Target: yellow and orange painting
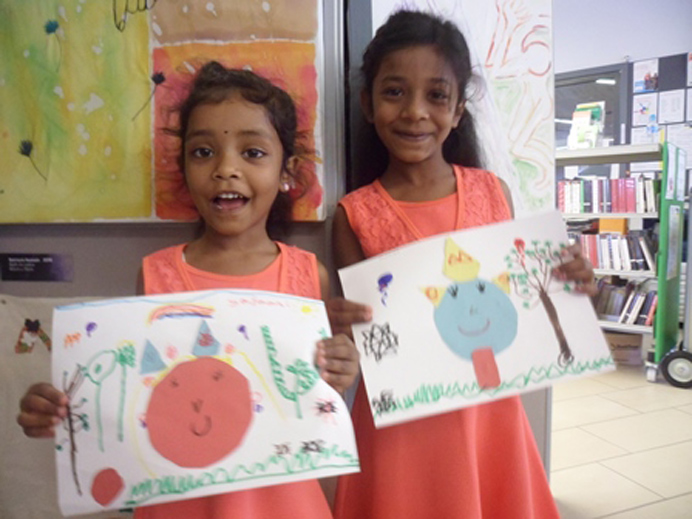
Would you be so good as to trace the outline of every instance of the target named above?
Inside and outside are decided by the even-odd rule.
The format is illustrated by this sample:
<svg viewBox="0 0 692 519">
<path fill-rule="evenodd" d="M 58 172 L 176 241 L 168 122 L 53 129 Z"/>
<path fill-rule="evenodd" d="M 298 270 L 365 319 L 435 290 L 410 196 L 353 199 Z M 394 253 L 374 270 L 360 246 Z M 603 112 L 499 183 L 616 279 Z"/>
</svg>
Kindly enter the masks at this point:
<svg viewBox="0 0 692 519">
<path fill-rule="evenodd" d="M 186 87 L 201 64 L 213 59 L 232 67 L 248 67 L 286 89 L 297 103 L 300 128 L 308 148 L 301 186 L 291 190 L 295 201 L 294 218 L 301 220 L 316 220 L 324 217 L 321 157 L 321 59 L 320 8 L 317 0 L 99 0 L 45 0 L 34 2 L 0 1 L 0 157 L 0 223 L 81 222 L 132 220 L 189 220 L 197 217 L 187 194 L 175 155 L 178 143 L 160 129 L 176 125 L 174 110 L 186 91 Z"/>
</svg>

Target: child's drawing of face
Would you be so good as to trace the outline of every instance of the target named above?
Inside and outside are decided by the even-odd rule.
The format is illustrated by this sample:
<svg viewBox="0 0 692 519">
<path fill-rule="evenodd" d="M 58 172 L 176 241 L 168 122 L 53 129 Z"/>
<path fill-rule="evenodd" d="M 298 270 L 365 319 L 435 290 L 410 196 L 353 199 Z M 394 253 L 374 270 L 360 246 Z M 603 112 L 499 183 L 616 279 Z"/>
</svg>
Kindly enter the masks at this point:
<svg viewBox="0 0 692 519">
<path fill-rule="evenodd" d="M 510 299 L 504 291 L 492 282 L 477 278 L 470 281 L 454 283 L 448 287 L 434 313 L 434 320 L 441 337 L 453 352 L 462 358 L 471 359 L 472 352 L 479 348 L 491 348 L 496 355 L 511 344 L 517 334 L 517 312 Z"/>
<path fill-rule="evenodd" d="M 238 447 L 249 427 L 252 417 L 252 403 L 248 381 L 241 373 L 227 363 L 211 357 L 202 357 L 178 365 L 153 389 L 146 415 L 147 427 L 152 445 L 163 457 L 182 467 L 205 467 L 222 459 Z"/>
</svg>

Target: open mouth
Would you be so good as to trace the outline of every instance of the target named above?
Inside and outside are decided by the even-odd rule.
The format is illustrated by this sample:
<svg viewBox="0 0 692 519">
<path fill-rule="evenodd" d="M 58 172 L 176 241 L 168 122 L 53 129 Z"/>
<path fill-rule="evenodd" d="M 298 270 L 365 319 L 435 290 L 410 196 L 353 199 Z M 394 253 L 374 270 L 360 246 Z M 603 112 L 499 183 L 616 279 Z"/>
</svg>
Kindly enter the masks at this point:
<svg viewBox="0 0 692 519">
<path fill-rule="evenodd" d="M 191 424 L 190 429 L 193 434 L 199 437 L 203 437 L 209 433 L 212 427 L 212 423 L 211 418 L 207 415 L 205 415 L 202 423 L 194 422 Z"/>
<path fill-rule="evenodd" d="M 241 209 L 250 199 L 236 192 L 225 192 L 219 194 L 212 199 L 213 205 L 218 209 L 227 211 Z"/>
<path fill-rule="evenodd" d="M 490 324 L 490 320 L 486 319 L 485 325 L 479 329 L 473 330 L 466 330 L 457 325 L 457 327 L 460 333 L 465 336 L 472 337 L 476 337 L 481 335 L 485 333 L 489 328 Z"/>
</svg>

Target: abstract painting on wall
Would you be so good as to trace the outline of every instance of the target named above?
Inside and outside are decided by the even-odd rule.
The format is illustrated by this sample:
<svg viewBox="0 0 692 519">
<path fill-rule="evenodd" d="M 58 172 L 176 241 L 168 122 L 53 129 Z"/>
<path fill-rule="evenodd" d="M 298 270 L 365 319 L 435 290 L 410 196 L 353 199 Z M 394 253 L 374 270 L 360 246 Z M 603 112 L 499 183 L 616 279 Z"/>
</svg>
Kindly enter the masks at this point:
<svg viewBox="0 0 692 519">
<path fill-rule="evenodd" d="M 294 217 L 299 220 L 319 220 L 325 218 L 323 168 L 323 41 L 321 1 L 315 0 L 107 0 L 96 2 L 81 0 L 44 0 L 36 2 L 0 1 L 0 153 L 0 223 L 77 222 L 124 220 L 195 220 L 197 216 L 178 164 L 179 141 L 164 130 L 176 128 L 176 108 L 187 93 L 188 85 L 202 64 L 214 59 L 228 67 L 250 69 L 285 89 L 297 103 L 299 132 L 304 137 L 300 181 L 290 190 L 294 201 Z"/>
</svg>

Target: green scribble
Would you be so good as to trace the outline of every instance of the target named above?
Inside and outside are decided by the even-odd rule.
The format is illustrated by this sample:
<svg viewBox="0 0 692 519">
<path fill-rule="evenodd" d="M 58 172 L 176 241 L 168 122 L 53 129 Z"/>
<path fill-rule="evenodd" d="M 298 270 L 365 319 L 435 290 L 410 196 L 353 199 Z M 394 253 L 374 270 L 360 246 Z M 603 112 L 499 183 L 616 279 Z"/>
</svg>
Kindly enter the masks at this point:
<svg viewBox="0 0 692 519">
<path fill-rule="evenodd" d="M 395 405 L 385 408 L 377 408 L 374 412 L 375 417 L 436 403 L 441 400 L 449 400 L 461 398 L 468 400 L 474 400 L 483 395 L 497 395 L 508 390 L 517 390 L 549 380 L 555 380 L 567 375 L 578 375 L 588 371 L 600 371 L 603 367 L 615 365 L 611 357 L 605 357 L 597 360 L 573 363 L 563 367 L 556 363 L 552 363 L 546 367 L 532 368 L 525 374 L 519 374 L 510 380 L 504 381 L 498 387 L 482 389 L 475 381 L 461 386 L 458 382 L 447 384 L 422 384 L 411 394 L 401 397 L 394 397 Z"/>
<path fill-rule="evenodd" d="M 314 452 L 297 452 L 290 457 L 275 455 L 270 456 L 263 462 L 258 462 L 248 466 L 240 464 L 229 469 L 219 468 L 197 475 L 167 476 L 147 480 L 131 485 L 129 497 L 124 506 L 140 506 L 154 498 L 164 495 L 181 495 L 200 488 L 226 484 L 241 481 L 259 480 L 264 478 L 305 473 L 321 469 L 334 468 L 359 467 L 359 461 L 357 456 L 340 448 L 335 443 L 330 450 L 325 449 L 318 453 Z"/>
<path fill-rule="evenodd" d="M 288 400 L 295 402 L 296 406 L 296 414 L 298 418 L 303 419 L 298 397 L 306 394 L 312 389 L 319 379 L 319 374 L 310 364 L 301 359 L 296 359 L 293 364 L 286 367 L 286 371 L 294 375 L 294 387 L 293 391 L 288 389 L 284 377 L 283 369 L 280 363 L 277 359 L 277 351 L 274 345 L 269 327 L 265 325 L 261 327 L 263 337 L 268 354 L 272 373 L 275 383 L 282 396 Z"/>
<path fill-rule="evenodd" d="M 126 375 L 127 367 L 135 367 L 135 350 L 133 345 L 128 342 L 117 349 L 102 351 L 92 358 L 87 365 L 85 375 L 97 386 L 96 393 L 96 421 L 99 447 L 102 452 L 104 451 L 103 434 L 103 430 L 101 416 L 101 394 L 103 383 L 113 372 L 119 365 L 121 369 L 118 416 L 118 439 L 122 442 L 124 438 L 123 426 L 123 421 L 126 393 Z"/>
</svg>

